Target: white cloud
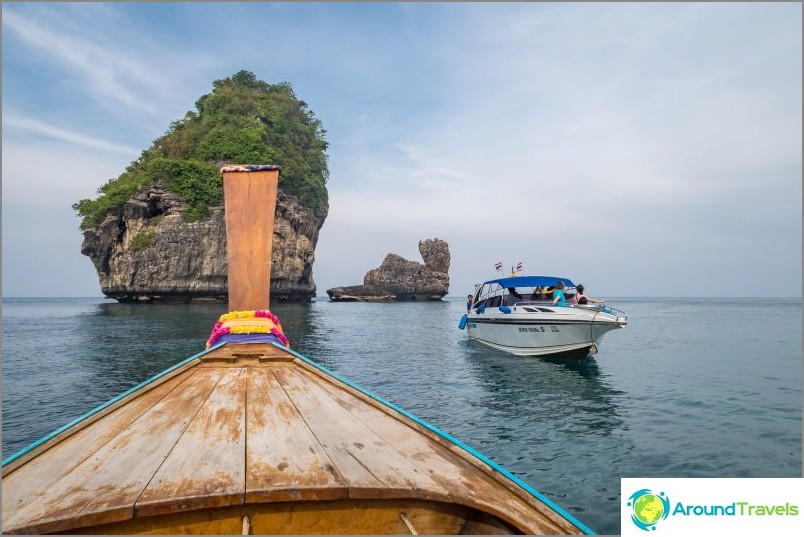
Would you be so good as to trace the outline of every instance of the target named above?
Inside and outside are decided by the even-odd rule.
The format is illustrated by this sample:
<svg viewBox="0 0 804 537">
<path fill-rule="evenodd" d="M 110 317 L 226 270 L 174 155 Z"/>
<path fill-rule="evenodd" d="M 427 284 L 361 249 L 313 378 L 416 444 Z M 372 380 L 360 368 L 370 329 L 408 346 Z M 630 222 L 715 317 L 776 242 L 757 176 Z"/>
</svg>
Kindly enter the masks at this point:
<svg viewBox="0 0 804 537">
<path fill-rule="evenodd" d="M 96 33 L 81 10 L 3 8 L 5 27 L 36 55 L 48 74 L 59 70 L 80 98 L 89 96 L 129 105 L 116 111 L 121 125 L 148 124 L 148 134 L 160 132 L 217 78 L 229 74 L 234 61 L 270 82 L 288 79 L 324 122 L 330 143 L 330 213 L 320 238 L 314 269 L 320 292 L 328 286 L 356 283 L 390 251 L 418 260 L 417 240 L 437 236 L 449 241 L 453 252 L 452 291 L 459 295 L 502 257 L 508 264 L 522 259 L 530 270 L 581 277 L 598 293 L 662 294 L 665 280 L 717 281 L 723 294 L 739 292 L 746 279 L 775 267 L 784 273 L 773 292 L 800 293 L 801 225 L 801 198 L 801 31 L 785 19 L 797 6 L 764 8 L 746 4 L 460 4 L 396 6 L 371 22 L 356 17 L 345 34 L 338 8 L 238 3 L 233 7 L 175 8 L 196 18 L 167 38 L 108 4 L 99 15 Z M 51 143 L 24 148 L 17 137 L 4 139 L 3 191 L 14 199 L 37 202 L 26 186 L 40 179 L 24 168 L 26 160 L 68 164 L 60 180 L 49 179 L 51 203 L 72 204 L 124 169 L 128 148 L 114 137 L 86 136 L 67 119 L 44 119 L 15 104 L 26 116 L 3 121 L 8 126 L 51 138 Z M 217 31 L 217 16 L 234 8 L 240 17 L 271 20 L 275 27 L 248 40 L 201 40 L 200 35 Z M 142 112 L 154 102 L 163 108 L 159 121 Z M 72 155 L 65 143 L 92 150 Z M 206 81 L 201 92 L 186 80 Z M 169 17 L 177 12 L 154 10 Z"/>
<path fill-rule="evenodd" d="M 433 54 L 443 57 L 446 81 L 441 93 L 449 96 L 437 113 L 417 118 L 416 129 L 406 129 L 398 143 L 420 162 L 437 159 L 458 178 L 452 186 L 462 189 L 479 161 L 495 167 L 487 176 L 499 190 L 531 199 L 539 192 L 570 192 L 579 206 L 594 206 L 603 201 L 619 210 L 631 204 L 682 205 L 692 197 L 712 196 L 725 189 L 750 188 L 773 166 L 801 167 L 800 80 L 768 67 L 790 52 L 788 37 L 764 28 L 745 41 L 739 28 L 749 26 L 751 14 L 723 8 L 630 6 L 590 6 L 585 9 L 565 10 L 518 8 L 484 20 L 484 33 L 467 38 L 462 30 L 453 28 Z M 791 187 L 796 174 L 771 179 L 779 186 Z M 731 27 L 721 30 L 712 18 L 726 15 Z M 439 176 L 439 168 L 429 164 L 424 172 Z M 510 32 L 511 24 L 528 31 Z"/>
<path fill-rule="evenodd" d="M 483 10 L 483 33 L 465 33 L 463 27 L 477 27 L 464 20 L 447 29 L 430 53 L 441 58 L 440 102 L 423 113 L 413 113 L 392 130 L 396 152 L 365 147 L 333 162 L 332 206 L 315 273 L 343 270 L 333 254 L 350 248 L 372 262 L 358 266 L 359 275 L 378 264 L 385 252 L 416 245 L 417 240 L 438 235 L 449 240 L 453 254 L 453 292 L 471 286 L 498 257 L 509 263 L 523 259 L 531 271 L 596 277 L 595 288 L 607 293 L 666 294 L 696 292 L 733 293 L 766 267 L 786 267 L 787 280 L 764 292 L 787 294 L 800 290 L 800 209 L 772 201 L 782 193 L 795 200 L 801 197 L 801 82 L 779 67 L 797 65 L 786 32 L 775 31 L 780 19 L 768 21 L 769 26 L 753 26 L 751 13 L 736 14 L 722 7 L 632 8 L 591 6 L 578 10 L 517 8 L 496 17 Z M 349 178 L 349 189 L 333 184 L 341 177 Z M 523 30 L 511 33 L 510 17 Z M 749 27 L 754 38 L 744 38 Z"/>
<path fill-rule="evenodd" d="M 162 35 L 149 33 L 149 29 L 135 22 L 113 4 L 28 4 L 24 9 L 3 4 L 3 30 L 19 39 L 3 43 L 10 49 L 25 47 L 32 52 L 31 62 L 41 72 L 48 72 L 50 81 L 80 96 L 89 96 L 102 103 L 122 104 L 150 117 L 158 116 L 165 109 L 184 111 L 188 108 L 185 98 L 191 81 L 197 80 L 199 71 L 208 71 L 217 61 L 203 51 L 182 49 L 173 32 Z M 195 93 L 190 91 L 190 99 Z"/>
<path fill-rule="evenodd" d="M 7 127 L 15 127 L 51 138 L 65 141 L 76 145 L 107 152 L 118 153 L 132 156 L 136 156 L 139 152 L 134 148 L 123 145 L 110 142 L 44 123 L 35 119 L 16 116 L 3 115 L 3 121 L 4 130 L 8 136 Z"/>
<path fill-rule="evenodd" d="M 20 204 L 31 208 L 36 212 L 44 210 L 41 214 L 46 217 L 50 209 L 67 210 L 81 198 L 94 198 L 98 188 L 111 178 L 118 176 L 134 158 L 121 155 L 101 154 L 93 150 L 81 150 L 55 142 L 43 142 L 34 144 L 3 141 L 2 175 L 3 209 Z M 23 231 L 26 223 L 9 221 Z M 72 229 L 59 232 L 73 233 Z M 75 225 L 77 230 L 78 222 L 77 216 Z"/>
<path fill-rule="evenodd" d="M 108 98 L 115 99 L 127 105 L 149 111 L 155 111 L 154 104 L 145 100 L 130 89 L 132 87 L 149 86 L 154 87 L 157 83 L 157 79 L 150 69 L 115 47 L 110 48 L 106 42 L 92 42 L 93 33 L 82 37 L 66 33 L 61 25 L 44 26 L 37 21 L 13 10 L 3 10 L 3 24 L 11 30 L 28 46 L 40 52 L 62 68 L 82 74 L 90 91 L 96 91 Z"/>
</svg>

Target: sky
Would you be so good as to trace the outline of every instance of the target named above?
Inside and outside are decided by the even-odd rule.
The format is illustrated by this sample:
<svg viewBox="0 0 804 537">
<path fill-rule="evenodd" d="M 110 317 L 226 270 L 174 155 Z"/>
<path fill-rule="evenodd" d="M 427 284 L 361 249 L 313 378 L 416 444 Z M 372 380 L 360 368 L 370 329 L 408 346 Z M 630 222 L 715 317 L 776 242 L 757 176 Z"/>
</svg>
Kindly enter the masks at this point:
<svg viewBox="0 0 804 537">
<path fill-rule="evenodd" d="M 289 82 L 327 129 L 330 210 L 320 234 L 313 272 L 319 296 L 331 287 L 357 284 L 391 252 L 419 262 L 418 240 L 441 237 L 451 247 L 450 295 L 465 296 L 480 282 L 495 278 L 495 261 L 510 267 L 522 261 L 525 273 L 569 277 L 594 297 L 633 296 L 802 296 L 802 5 L 798 3 L 2 3 L 2 296 L 101 296 L 93 263 L 80 253 L 82 235 L 71 205 L 119 174 L 220 80 L 245 68 L 267 83 Z"/>
</svg>

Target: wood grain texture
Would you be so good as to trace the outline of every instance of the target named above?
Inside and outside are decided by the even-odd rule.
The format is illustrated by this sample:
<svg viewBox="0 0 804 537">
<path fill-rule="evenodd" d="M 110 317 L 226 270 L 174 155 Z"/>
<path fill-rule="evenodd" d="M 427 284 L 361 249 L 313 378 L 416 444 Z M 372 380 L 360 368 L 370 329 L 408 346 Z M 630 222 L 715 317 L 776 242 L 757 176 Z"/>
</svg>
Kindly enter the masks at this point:
<svg viewBox="0 0 804 537">
<path fill-rule="evenodd" d="M 4 531 L 9 527 L 25 527 L 28 533 L 46 533 L 77 527 L 118 521 L 133 517 L 135 502 L 220 379 L 221 374 L 219 370 L 197 368 L 181 389 L 172 391 L 87 459 L 43 492 L 44 501 L 35 501 L 15 512 L 4 524 Z"/>
<path fill-rule="evenodd" d="M 228 268 L 229 311 L 238 311 L 262 309 L 269 309 L 271 261 L 272 245 L 279 171 L 273 170 L 253 172 L 225 172 L 223 176 Z"/>
<path fill-rule="evenodd" d="M 293 361 L 297 359 L 286 351 L 272 345 L 251 343 L 246 344 L 226 345 L 209 352 L 200 358 L 201 362 L 229 361 L 234 364 L 237 358 L 246 358 L 251 357 L 257 359 L 275 358 L 287 361 Z"/>
<path fill-rule="evenodd" d="M 339 471 L 349 483 L 349 498 L 361 498 L 428 497 L 445 499 L 449 497 L 445 489 L 368 427 L 358 418 L 340 405 L 301 369 L 277 368 L 274 372 L 283 388 Z"/>
<path fill-rule="evenodd" d="M 315 535 L 335 534 L 386 535 L 410 535 L 409 530 L 399 517 L 404 512 L 422 535 L 457 534 L 464 521 L 462 517 L 464 510 L 447 504 L 414 500 L 350 500 L 337 502 L 325 502 L 285 504 L 282 509 L 260 509 L 251 514 L 251 520 L 256 533 L 275 535 L 292 534 Z"/>
<path fill-rule="evenodd" d="M 136 503 L 136 516 L 147 516 L 179 511 L 242 504 L 245 490 L 245 461 L 246 439 L 245 431 L 246 415 L 246 381 L 243 369 L 224 368 L 220 370 L 221 379 L 192 420 Z"/>
<path fill-rule="evenodd" d="M 194 373 L 186 371 L 172 379 L 140 394 L 137 398 L 105 415 L 90 426 L 86 426 L 25 464 L 24 471 L 12 471 L 2 479 L 2 506 L 3 526 L 6 527 L 7 520 L 19 509 L 35 501 L 56 482 L 92 456 L 112 439 L 121 433 L 142 415 Z"/>
<path fill-rule="evenodd" d="M 242 515 L 249 515 L 252 535 L 347 535 L 351 534 L 374 535 L 409 534 L 408 530 L 399 517 L 404 512 L 420 534 L 427 535 L 459 534 L 465 523 L 466 508 L 448 504 L 415 500 L 341 500 L 339 501 L 285 502 L 204 510 L 130 520 L 81 529 L 81 534 L 152 534 L 175 535 L 185 534 L 206 535 L 238 535 L 242 530 Z"/>
<path fill-rule="evenodd" d="M 346 498 L 348 491 L 346 483 L 310 428 L 275 377 L 275 367 L 251 368 L 247 371 L 248 385 L 248 402 L 247 479 L 246 503 L 275 501 Z"/>
</svg>

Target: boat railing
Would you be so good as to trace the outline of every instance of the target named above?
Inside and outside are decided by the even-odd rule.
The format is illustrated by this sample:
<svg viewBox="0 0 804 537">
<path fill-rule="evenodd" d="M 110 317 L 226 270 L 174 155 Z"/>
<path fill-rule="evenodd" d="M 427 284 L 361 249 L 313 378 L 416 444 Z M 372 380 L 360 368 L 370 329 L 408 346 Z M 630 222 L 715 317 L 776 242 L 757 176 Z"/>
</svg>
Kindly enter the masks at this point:
<svg viewBox="0 0 804 537">
<path fill-rule="evenodd" d="M 584 304 L 570 304 L 571 307 L 590 310 L 600 310 L 607 309 L 605 303 L 586 303 Z"/>
<path fill-rule="evenodd" d="M 604 303 L 595 303 L 593 304 L 575 304 L 571 305 L 572 307 L 589 310 L 597 310 L 614 315 L 618 317 L 622 317 L 623 319 L 627 319 L 627 314 L 623 311 L 612 307 Z"/>
<path fill-rule="evenodd" d="M 608 312 L 624 319 L 627 320 L 627 315 L 624 311 L 608 306 L 604 304 L 602 311 Z"/>
</svg>

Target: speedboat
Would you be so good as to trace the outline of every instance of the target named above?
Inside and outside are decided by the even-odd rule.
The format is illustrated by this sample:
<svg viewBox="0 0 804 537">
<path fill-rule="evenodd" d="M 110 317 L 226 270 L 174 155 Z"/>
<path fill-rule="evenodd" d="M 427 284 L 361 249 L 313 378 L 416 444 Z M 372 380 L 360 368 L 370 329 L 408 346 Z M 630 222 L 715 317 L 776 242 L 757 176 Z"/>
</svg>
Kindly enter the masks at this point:
<svg viewBox="0 0 804 537">
<path fill-rule="evenodd" d="M 625 327 L 627 323 L 627 314 L 603 303 L 573 304 L 577 286 L 568 278 L 545 276 L 513 276 L 487 281 L 476 286 L 470 310 L 460 319 L 459 328 L 466 329 L 470 338 L 493 348 L 520 356 L 552 356 L 581 358 L 596 354 L 603 335 L 612 330 Z M 553 289 L 559 282 L 563 283 L 567 306 L 555 306 L 550 296 L 538 293 L 540 288 Z"/>
</svg>

